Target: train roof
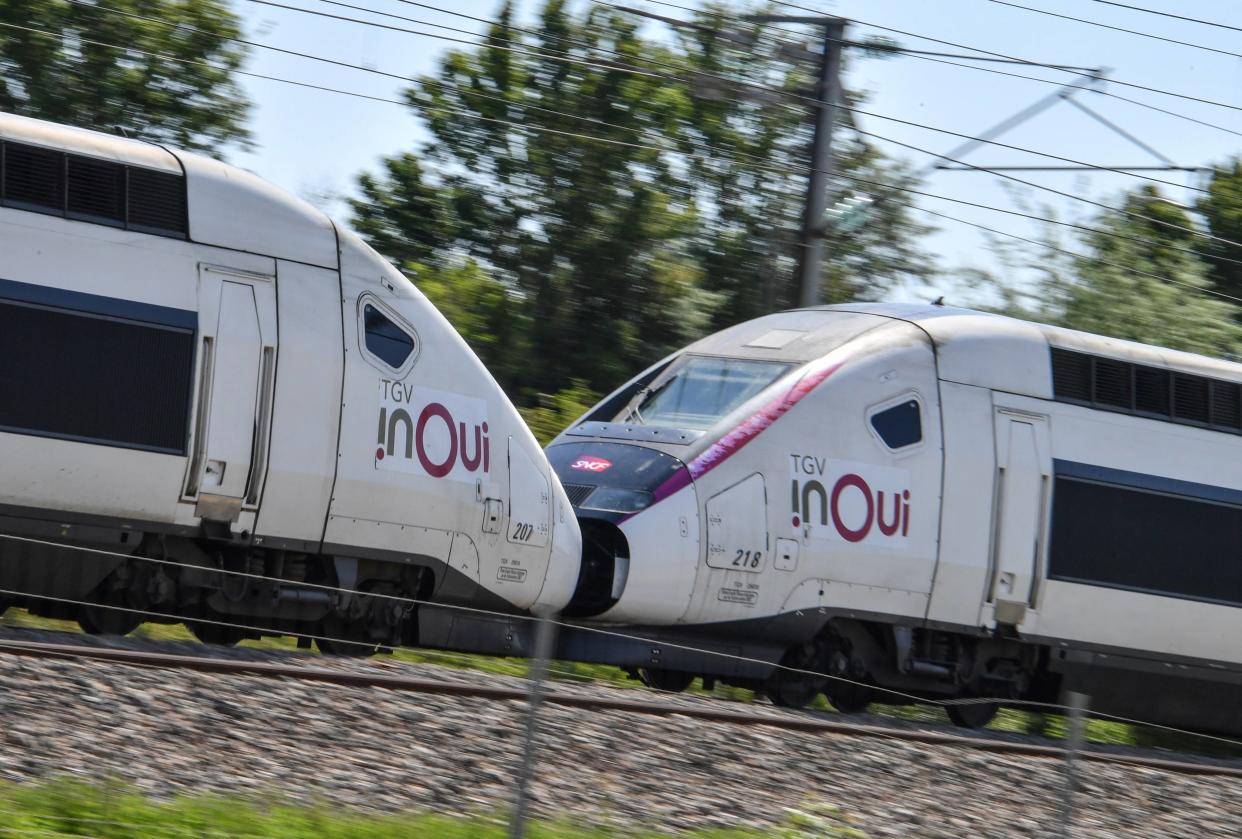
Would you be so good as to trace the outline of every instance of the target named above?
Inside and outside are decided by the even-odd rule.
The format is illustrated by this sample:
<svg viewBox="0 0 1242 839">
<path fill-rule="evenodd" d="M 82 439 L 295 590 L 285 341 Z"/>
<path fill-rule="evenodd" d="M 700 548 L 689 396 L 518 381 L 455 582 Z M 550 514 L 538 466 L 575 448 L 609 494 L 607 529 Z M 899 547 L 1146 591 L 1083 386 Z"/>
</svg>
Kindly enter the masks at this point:
<svg viewBox="0 0 1242 839">
<path fill-rule="evenodd" d="M 926 304 L 897 304 L 859 303 L 791 310 L 759 318 L 724 330 L 689 347 L 690 352 L 728 355 L 743 351 L 746 355 L 781 360 L 809 360 L 831 352 L 856 337 L 892 322 L 906 322 L 919 328 L 935 344 L 940 379 L 1044 398 L 1052 396 L 1051 347 L 1145 366 L 1173 370 L 1215 379 L 1242 382 L 1241 363 L 972 310 Z"/>
<path fill-rule="evenodd" d="M 0 112 L 0 140 L 46 149 L 185 178 L 187 224 L 190 241 L 333 268 L 339 267 L 335 228 L 327 216 L 306 202 L 241 169 L 201 155 L 165 147 L 157 144 Z"/>
</svg>

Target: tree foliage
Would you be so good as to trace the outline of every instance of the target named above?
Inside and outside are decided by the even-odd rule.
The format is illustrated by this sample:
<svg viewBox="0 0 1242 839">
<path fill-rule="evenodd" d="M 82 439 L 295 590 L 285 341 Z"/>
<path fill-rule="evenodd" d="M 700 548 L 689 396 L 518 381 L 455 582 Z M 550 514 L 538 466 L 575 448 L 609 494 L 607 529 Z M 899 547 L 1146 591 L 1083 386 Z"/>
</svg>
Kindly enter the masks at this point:
<svg viewBox="0 0 1242 839">
<path fill-rule="evenodd" d="M 111 0 L 105 5 L 58 1 L 0 0 L 0 39 L 0 110 L 114 133 L 125 131 L 159 142 L 196 150 L 217 151 L 222 145 L 249 141 L 244 124 L 249 104 L 232 78 L 243 62 L 245 50 L 231 39 L 240 36 L 238 21 L 226 4 L 217 0 Z"/>
<path fill-rule="evenodd" d="M 1024 295 L 1010 286 L 1003 288 L 1006 313 L 1090 332 L 1209 355 L 1235 357 L 1242 351 L 1242 329 L 1237 322 L 1240 309 L 1229 301 L 1214 295 L 1208 265 L 1191 251 L 1202 250 L 1202 239 L 1194 234 L 1195 222 L 1185 210 L 1162 198 L 1154 186 L 1147 185 L 1126 195 L 1121 207 L 1129 215 L 1107 211 L 1090 220 L 1079 238 L 1077 256 L 1049 230 L 1044 233 L 1044 246 L 1032 253 L 1012 248 L 1002 249 L 1002 258 L 1011 268 L 1037 268 L 1040 278 Z"/>
<path fill-rule="evenodd" d="M 1215 168 L 1207 187 L 1208 193 L 1198 202 L 1196 210 L 1203 215 L 1209 232 L 1218 239 L 1242 244 L 1242 157 L 1237 157 Z M 1209 261 L 1210 274 L 1217 290 L 1242 299 L 1242 247 L 1221 241 L 1203 243 L 1202 248 L 1215 258 Z"/>
<path fill-rule="evenodd" d="M 565 0 L 547 0 L 531 32 L 513 26 L 512 3 L 505 2 L 482 47 L 448 54 L 435 75 L 421 79 L 406 97 L 433 137 L 422 149 L 384 161 L 382 175 L 363 175 L 353 208 L 358 228 L 380 251 L 409 271 L 414 261 L 450 282 L 465 259 L 508 295 L 512 330 L 506 343 L 519 362 L 497 372 L 501 382 L 524 401 L 565 390 L 604 392 L 645 364 L 711 329 L 788 306 L 796 300 L 793 273 L 811 127 L 806 107 L 777 99 L 760 104 L 737 92 L 756 85 L 793 92 L 810 83 L 807 70 L 754 33 L 748 43 L 724 34 L 724 11 L 708 7 L 673 43 L 639 36 L 637 19 L 600 3 L 572 15 Z M 930 261 L 916 250 L 921 228 L 897 202 L 884 207 L 863 235 L 831 237 L 834 260 L 824 276 L 832 299 L 879 294 L 896 282 L 928 273 Z M 842 170 L 888 184 L 906 179 L 873 149 L 846 135 L 840 159 Z M 473 280 L 445 287 L 445 296 L 469 301 L 481 287 Z M 490 337 L 475 335 L 474 344 L 487 356 Z M 735 79 L 744 86 L 732 89 L 711 76 Z"/>
</svg>

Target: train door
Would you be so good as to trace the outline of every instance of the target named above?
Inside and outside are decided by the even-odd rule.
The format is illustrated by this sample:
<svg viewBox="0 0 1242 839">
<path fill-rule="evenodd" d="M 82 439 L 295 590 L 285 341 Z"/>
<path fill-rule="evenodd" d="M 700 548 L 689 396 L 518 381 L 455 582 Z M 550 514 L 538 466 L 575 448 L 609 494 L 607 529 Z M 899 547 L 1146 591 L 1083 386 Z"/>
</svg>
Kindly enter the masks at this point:
<svg viewBox="0 0 1242 839">
<path fill-rule="evenodd" d="M 199 266 L 199 374 L 194 441 L 186 480 L 186 496 L 196 501 L 196 515 L 208 520 L 239 522 L 245 510 L 251 519 L 260 497 L 266 466 L 274 388 L 277 333 L 275 277 L 212 265 Z"/>
<path fill-rule="evenodd" d="M 1000 409 L 995 412 L 995 430 L 997 474 L 994 516 L 992 570 L 988 599 L 996 622 L 1020 625 L 1029 607 L 1035 606 L 1044 549 L 1051 475 L 1048 417 Z"/>
</svg>

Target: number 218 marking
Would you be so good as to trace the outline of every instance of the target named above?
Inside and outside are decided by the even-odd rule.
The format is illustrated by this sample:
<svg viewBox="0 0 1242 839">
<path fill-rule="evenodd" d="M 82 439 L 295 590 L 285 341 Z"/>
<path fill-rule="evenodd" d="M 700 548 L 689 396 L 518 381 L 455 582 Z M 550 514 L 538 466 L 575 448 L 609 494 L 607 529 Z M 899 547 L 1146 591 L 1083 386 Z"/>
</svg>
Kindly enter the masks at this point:
<svg viewBox="0 0 1242 839">
<path fill-rule="evenodd" d="M 732 563 L 732 567 L 747 568 L 755 569 L 759 567 L 762 555 L 760 551 L 756 551 L 737 549 L 735 558 Z"/>
</svg>

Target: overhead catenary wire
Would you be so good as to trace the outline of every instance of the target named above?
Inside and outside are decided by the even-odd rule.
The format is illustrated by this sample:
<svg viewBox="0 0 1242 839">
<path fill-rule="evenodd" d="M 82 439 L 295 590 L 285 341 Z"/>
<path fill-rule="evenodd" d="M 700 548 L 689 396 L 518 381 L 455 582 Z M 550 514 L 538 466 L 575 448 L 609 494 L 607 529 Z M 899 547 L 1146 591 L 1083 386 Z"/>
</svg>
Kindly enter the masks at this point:
<svg viewBox="0 0 1242 839">
<path fill-rule="evenodd" d="M 917 52 L 910 52 L 909 57 L 953 67 L 1061 87 L 1070 87 L 1092 92 L 1100 96 L 1111 98 L 1209 128 L 1241 137 L 1242 132 L 1219 124 L 1163 108 L 1109 91 L 1083 85 L 1066 84 L 1055 80 L 1008 71 L 962 63 Z M 1055 70 L 1068 69 L 1060 65 L 987 52 L 979 48 L 938 39 L 933 37 L 891 28 L 851 18 L 851 22 L 877 29 L 962 49 L 974 50 L 1006 61 L 1036 68 Z M 641 0 L 641 2 L 652 3 L 698 13 L 698 9 L 661 0 Z M 773 29 L 793 34 L 801 39 L 805 33 L 783 27 L 768 26 Z M 744 18 L 725 14 L 728 19 L 746 22 Z M 1165 91 L 1155 91 L 1174 96 L 1179 94 Z M 607 5 L 614 5 L 603 0 L 596 0 Z M 982 56 L 976 56 L 971 60 L 982 60 Z"/>
<path fill-rule="evenodd" d="M 875 181 L 846 173 L 835 173 L 849 180 L 893 192 L 902 192 L 1033 219 L 1057 225 L 1071 227 L 1107 236 L 1150 244 L 1158 244 L 1140 238 L 1119 234 L 1080 224 L 1062 221 L 927 192 L 907 187 Z M 649 144 L 636 143 L 540 126 L 526 126 L 504 119 L 483 116 L 449 107 L 440 107 L 444 111 L 463 114 L 473 119 L 538 134 L 549 134 L 600 143 L 661 152 L 670 152 L 665 148 Z M 372 101 L 407 107 L 409 102 L 249 71 L 239 71 L 240 75 L 287 84 L 292 86 Z M 158 57 L 185 64 L 213 66 L 208 62 L 120 47 L 114 44 L 83 39 L 86 43 Z M 1170 284 L 1185 286 L 1193 290 L 1242 303 L 1242 299 L 1168 278 L 1159 278 Z M 0 22 L 0 26 L 56 38 L 56 34 L 17 24 Z M 1165 246 L 1194 255 L 1234 263 L 1240 260 L 1207 254 L 1177 246 Z M 1005 236 L 1012 235 L 963 219 L 945 216 L 954 221 Z M 788 175 L 788 170 L 777 165 L 764 162 L 762 167 Z M 812 167 L 794 164 L 792 168 L 798 171 L 813 171 Z M 920 209 L 918 205 L 908 202 L 894 202 L 910 208 Z M 1015 240 L 1030 241 L 1014 235 Z M 1092 257 L 1077 255 L 1089 261 Z"/>
<path fill-rule="evenodd" d="M 1074 72 L 1059 69 L 1053 65 L 1045 64 L 1016 56 L 937 38 L 870 22 L 851 17 L 852 22 L 868 27 L 911 37 L 960 49 L 965 49 L 983 54 L 1029 62 L 1031 66 L 1037 66 L 1060 72 Z M 1109 77 L 1110 83 L 1154 93 L 1236 111 L 1242 111 L 1242 106 L 1132 82 Z M 783 0 L 771 0 L 778 5 L 823 15 L 822 11 Z M 647 2 L 660 2 L 663 0 L 647 0 Z M 1057 83 L 1046 79 L 1050 83 Z"/>
<path fill-rule="evenodd" d="M 870 111 L 838 102 L 837 108 L 856 114 L 898 123 L 963 139 L 974 140 L 998 147 L 1077 165 L 1097 171 L 1106 172 L 1206 194 L 1207 190 L 1191 185 L 1183 184 L 1121 168 L 1105 166 L 995 140 L 987 140 L 964 133 Z M 683 77 L 645 71 L 632 65 L 591 63 L 563 54 L 538 50 L 534 52 L 501 46 L 509 51 L 557 61 L 603 68 L 612 71 L 637 74 L 679 83 L 688 82 Z M 285 4 L 271 0 L 248 0 L 256 3 L 317 16 L 324 16 L 362 25 L 375 26 L 421 36 L 435 38 L 442 37 L 432 33 L 424 33 L 365 20 L 337 15 Z M 773 93 L 817 107 L 821 104 L 818 99 L 765 85 L 733 79 L 715 74 L 692 71 L 697 77 L 714 79 L 733 85 Z M 332 5 L 346 7 L 354 10 L 422 24 L 427 22 L 336 0 L 319 0 Z M 470 95 L 500 100 L 515 105 L 521 104 L 511 100 L 471 91 Z M 366 67 L 328 60 L 342 66 L 352 66 L 356 69 L 366 71 Z M 684 68 L 679 68 L 657 61 L 654 66 L 666 66 L 684 72 Z M 613 125 L 599 120 L 589 120 L 599 125 Z M 316 60 L 323 60 L 303 53 L 294 53 Z M 491 47 L 500 45 L 488 43 L 473 45 Z M 428 4 L 417 4 L 424 8 L 439 8 Z M 570 114 L 560 114 L 571 119 L 579 118 Z M 616 51 L 602 48 L 606 52 L 619 55 Z M 632 130 L 625 126 L 612 126 L 624 130 Z M 383 73 L 391 77 L 404 78 L 393 74 Z M 796 107 L 790 103 L 784 103 L 786 107 Z M 602 49 L 589 45 L 583 45 L 589 48 Z"/>
<path fill-rule="evenodd" d="M 1079 160 L 1059 156 L 993 140 L 985 140 L 962 133 L 875 113 L 838 103 L 837 108 L 862 115 L 896 122 L 965 139 L 977 140 L 1009 149 L 1021 151 L 1062 161 L 1139 179 L 1205 192 L 1200 188 L 1182 185 L 1127 170 L 1089 164 Z M 1170 226 L 1197 236 L 1242 249 L 1242 244 L 1192 228 L 1175 225 L 1128 211 L 1062 191 L 1000 173 L 994 173 L 1001 177 L 1009 178 L 1036 189 L 1048 191 L 1063 197 L 1084 202 L 1108 210 L 1147 220 L 1158 225 Z M 442 37 L 431 33 L 424 33 L 359 19 L 345 17 L 275 2 L 271 0 L 249 0 L 265 5 L 369 25 L 435 38 Z M 615 65 L 603 65 L 570 58 L 572 63 L 584 64 L 621 72 L 631 72 L 683 83 L 683 79 Z M 561 60 L 557 56 L 544 53 L 532 53 L 539 57 Z M 744 86 L 757 87 L 771 92 L 775 89 L 760 85 L 740 83 Z M 796 96 L 818 106 L 820 102 L 810 97 Z M 717 76 L 730 83 L 740 84 L 734 80 Z M 516 52 L 523 51 L 501 46 L 501 48 Z M 986 167 L 971 167 L 986 171 Z M 329 2 L 337 3 L 337 0 L 323 0 Z M 1206 254 L 1206 258 L 1214 258 Z"/>
<path fill-rule="evenodd" d="M 1195 23 L 1213 27 L 1242 32 L 1242 26 L 1236 26 L 1210 20 L 1186 16 L 1165 11 L 1152 9 L 1111 0 L 1094 0 L 1095 2 L 1141 12 Z"/>
<path fill-rule="evenodd" d="M 1145 32 L 1126 28 L 1024 5 L 1006 0 L 988 0 L 992 3 L 1034 13 L 1137 36 L 1236 58 L 1242 58 L 1242 53 L 1240 53 L 1185 41 Z"/>
<path fill-rule="evenodd" d="M 234 41 L 255 47 L 326 63 L 404 81 L 416 81 L 412 78 L 379 70 L 375 68 L 363 66 L 315 55 L 299 51 L 286 49 L 237 38 L 230 38 Z M 464 90 L 463 93 L 478 98 L 499 101 L 512 106 L 577 120 L 584 121 L 601 126 L 639 133 L 639 129 L 632 126 L 623 126 L 583 115 L 569 114 L 542 107 L 514 101 L 506 98 L 472 90 Z M 981 142 L 995 144 L 1003 147 L 1074 163 L 1082 163 L 1071 159 L 1048 154 L 1001 142 L 972 137 L 973 136 L 934 127 L 856 109 L 852 109 L 863 115 L 889 120 L 954 136 L 965 139 L 977 140 Z M 1004 213 L 1021 215 L 1054 224 L 1066 224 L 1070 226 L 1106 235 L 1115 235 L 1148 244 L 1156 245 L 1151 241 L 1086 226 L 1061 222 L 1057 220 L 1034 216 L 978 203 L 964 201 L 960 203 Z M 888 189 L 896 189 L 943 200 L 954 201 L 955 199 L 948 197 L 902 187 L 890 184 L 882 184 L 845 173 L 839 173 L 841 177 L 852 179 L 856 182 Z M 195 32 L 194 27 L 189 27 L 121 10 L 110 9 L 109 7 L 95 7 L 107 11 L 150 22 L 159 23 L 169 26 L 178 26 Z M 1219 261 L 1235 262 L 1242 265 L 1242 261 L 1177 246 L 1172 247 L 1202 258 Z M 1008 177 L 994 170 L 967 164 L 970 169 Z M 94 5 L 82 0 L 69 0 L 69 2 L 85 5 Z M 930 154 L 936 153 L 910 145 L 914 150 Z M 1103 167 L 1096 167 L 1109 171 L 1114 171 L 1125 174 L 1125 170 L 1119 170 Z M 1032 187 L 1042 189 L 1046 188 L 1040 185 L 1022 181 Z M 366 97 L 382 101 L 396 101 L 385 99 L 381 97 Z M 655 147 L 658 151 L 670 152 L 674 150 Z M 1067 197 L 1078 198 L 1067 193 L 1058 193 Z M 888 140 L 886 138 L 873 134 L 877 139 Z M 1169 183 L 1158 179 L 1148 179 L 1163 183 Z M 815 171 L 810 167 L 802 167 L 809 171 Z M 594 138 L 600 141 L 604 141 L 608 138 Z M 353 94 L 343 91 L 334 91 L 342 93 Z M 1108 205 L 1098 205 L 1107 209 Z M 484 117 L 476 117 L 485 120 L 489 119 Z M 290 82 L 298 84 L 306 84 L 299 82 Z M 944 158 L 950 160 L 955 158 Z"/>
</svg>

